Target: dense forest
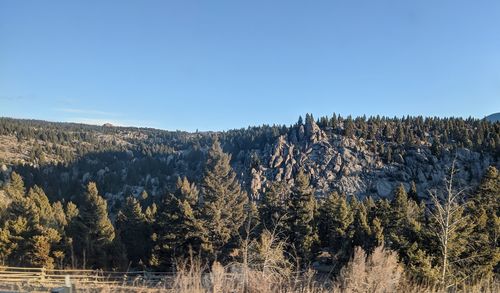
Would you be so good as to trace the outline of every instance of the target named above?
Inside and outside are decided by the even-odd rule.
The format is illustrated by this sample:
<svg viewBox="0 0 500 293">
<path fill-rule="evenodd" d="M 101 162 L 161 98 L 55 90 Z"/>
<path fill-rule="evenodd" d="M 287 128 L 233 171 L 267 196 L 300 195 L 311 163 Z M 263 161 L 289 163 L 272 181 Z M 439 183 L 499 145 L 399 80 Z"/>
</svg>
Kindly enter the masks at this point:
<svg viewBox="0 0 500 293">
<path fill-rule="evenodd" d="M 335 115 L 316 120 L 309 114 L 292 126 L 265 126 L 222 132 L 171 132 L 158 130 L 30 121 L 1 118 L 0 125 L 2 176 L 0 218 L 0 260 L 7 265 L 122 270 L 133 268 L 155 271 L 175 271 L 180 261 L 193 256 L 211 264 L 215 259 L 221 263 L 248 262 L 257 267 L 268 265 L 271 250 L 273 266 L 282 271 L 312 269 L 337 276 L 360 247 L 368 256 L 381 246 L 396 252 L 408 278 L 431 284 L 443 285 L 478 282 L 498 275 L 500 255 L 498 242 L 500 233 L 500 177 L 498 170 L 500 151 L 500 124 L 475 119 L 407 117 L 403 118 L 370 117 L 346 118 Z"/>
</svg>

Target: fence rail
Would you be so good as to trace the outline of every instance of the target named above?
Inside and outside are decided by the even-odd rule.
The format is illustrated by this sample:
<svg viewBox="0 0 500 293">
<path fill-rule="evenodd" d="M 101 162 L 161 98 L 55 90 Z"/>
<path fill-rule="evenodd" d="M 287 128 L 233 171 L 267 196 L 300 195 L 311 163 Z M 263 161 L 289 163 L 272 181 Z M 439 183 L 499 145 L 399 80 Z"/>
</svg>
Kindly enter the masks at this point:
<svg viewBox="0 0 500 293">
<path fill-rule="evenodd" d="M 0 283 L 5 284 L 9 283 L 59 285 L 63 285 L 68 277 L 72 284 L 116 285 L 123 286 L 160 286 L 164 287 L 171 282 L 174 276 L 172 273 L 160 272 L 136 271 L 121 272 L 94 270 L 80 270 L 70 269 L 66 270 L 56 269 L 13 267 L 0 266 Z"/>
</svg>

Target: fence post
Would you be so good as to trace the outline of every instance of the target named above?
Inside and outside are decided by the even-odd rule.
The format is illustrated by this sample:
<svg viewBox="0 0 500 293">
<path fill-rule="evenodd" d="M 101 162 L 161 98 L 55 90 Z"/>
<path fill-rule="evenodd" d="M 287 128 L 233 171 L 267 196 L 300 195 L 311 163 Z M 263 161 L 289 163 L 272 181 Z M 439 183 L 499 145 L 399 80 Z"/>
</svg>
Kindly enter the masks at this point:
<svg viewBox="0 0 500 293">
<path fill-rule="evenodd" d="M 42 267 L 41 270 L 40 281 L 43 282 L 45 281 L 45 267 Z"/>
</svg>

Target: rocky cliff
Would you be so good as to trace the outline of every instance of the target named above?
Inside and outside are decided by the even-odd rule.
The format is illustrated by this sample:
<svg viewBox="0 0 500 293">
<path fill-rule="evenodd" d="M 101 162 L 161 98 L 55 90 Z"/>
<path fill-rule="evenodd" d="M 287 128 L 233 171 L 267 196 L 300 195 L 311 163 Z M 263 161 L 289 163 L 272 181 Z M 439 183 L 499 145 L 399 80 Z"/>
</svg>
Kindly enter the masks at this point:
<svg viewBox="0 0 500 293">
<path fill-rule="evenodd" d="M 304 168 L 311 178 L 312 183 L 318 196 L 322 196 L 334 190 L 342 193 L 366 196 L 390 197 L 393 188 L 402 183 L 408 190 L 412 181 L 416 184 L 420 197 L 427 198 L 429 190 L 442 187 L 443 179 L 449 175 L 449 170 L 454 160 L 458 171 L 455 177 L 456 186 L 473 186 L 477 185 L 484 171 L 488 166 L 498 164 L 498 157 L 487 154 L 472 151 L 466 148 L 444 151 L 439 157 L 433 154 L 429 144 L 410 148 L 389 143 L 386 147 L 391 147 L 398 150 L 393 159 L 389 162 L 378 152 L 372 148 L 372 141 L 357 138 L 353 139 L 334 134 L 328 135 L 327 130 L 321 130 L 314 121 L 310 121 L 304 127 L 300 126 L 297 138 L 283 135 L 279 136 L 271 150 L 259 152 L 262 164 L 255 168 L 251 168 L 250 174 L 246 176 L 250 182 L 250 189 L 252 196 L 257 197 L 262 194 L 272 181 L 284 181 L 291 187 L 295 172 L 300 168 Z M 244 173 L 244 166 L 236 166 Z"/>
</svg>

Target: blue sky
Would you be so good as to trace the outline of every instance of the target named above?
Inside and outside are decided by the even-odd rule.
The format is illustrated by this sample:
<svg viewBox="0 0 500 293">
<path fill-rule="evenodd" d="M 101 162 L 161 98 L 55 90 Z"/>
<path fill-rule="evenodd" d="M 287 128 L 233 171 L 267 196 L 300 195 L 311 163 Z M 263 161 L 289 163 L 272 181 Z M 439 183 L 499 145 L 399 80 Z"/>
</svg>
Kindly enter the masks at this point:
<svg viewBox="0 0 500 293">
<path fill-rule="evenodd" d="M 110 0 L 102 1 L 0 0 L 0 116 L 102 124 L 106 121 L 120 125 L 146 126 L 174 130 L 219 130 L 265 124 L 291 124 L 308 111 L 317 117 L 335 112 L 344 115 L 377 115 L 472 116 L 480 118 L 500 110 L 500 1 L 423 1 L 384 0 L 306 1 L 196 1 Z"/>
</svg>

